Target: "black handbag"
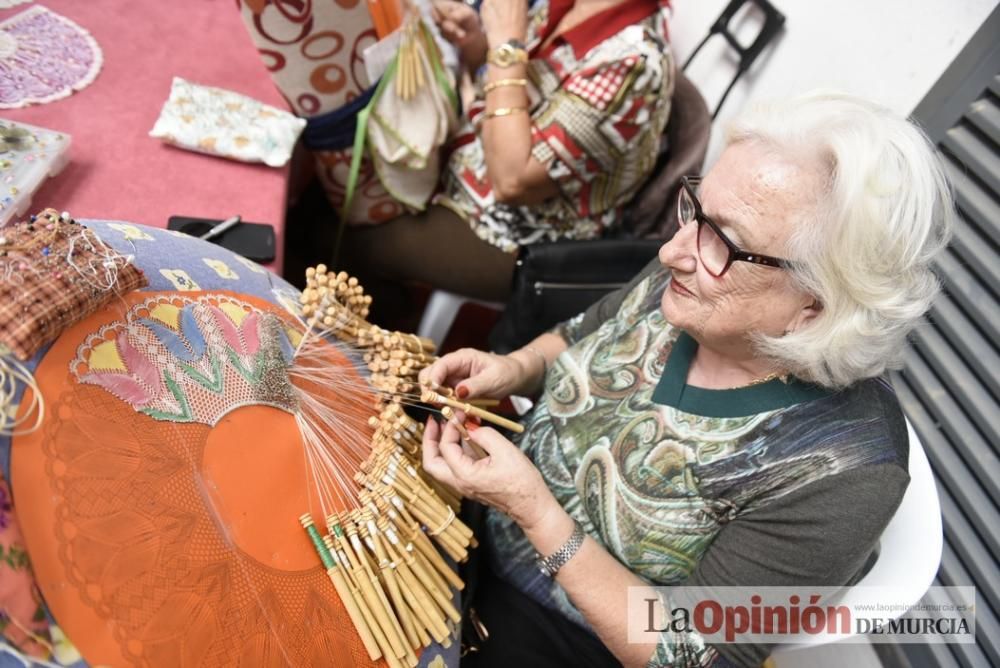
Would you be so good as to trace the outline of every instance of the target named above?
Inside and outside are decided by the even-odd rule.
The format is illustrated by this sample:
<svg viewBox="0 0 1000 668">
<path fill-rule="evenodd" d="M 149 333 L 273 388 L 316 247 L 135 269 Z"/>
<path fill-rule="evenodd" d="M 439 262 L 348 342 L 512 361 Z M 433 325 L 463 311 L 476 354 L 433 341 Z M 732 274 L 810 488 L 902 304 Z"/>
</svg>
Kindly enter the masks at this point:
<svg viewBox="0 0 1000 668">
<path fill-rule="evenodd" d="M 521 247 L 514 276 L 511 296 L 505 309 L 489 337 L 490 349 L 501 354 L 515 350 L 556 325 L 582 312 L 606 294 L 628 283 L 656 254 L 663 242 L 655 239 L 607 239 L 582 241 L 562 241 Z"/>
</svg>

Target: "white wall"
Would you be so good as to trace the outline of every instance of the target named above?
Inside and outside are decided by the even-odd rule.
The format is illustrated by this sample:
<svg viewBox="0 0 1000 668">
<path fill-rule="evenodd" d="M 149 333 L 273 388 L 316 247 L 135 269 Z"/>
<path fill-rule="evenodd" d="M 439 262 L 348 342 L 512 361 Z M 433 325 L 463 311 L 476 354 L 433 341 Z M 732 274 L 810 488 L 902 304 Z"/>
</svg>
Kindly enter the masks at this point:
<svg viewBox="0 0 1000 668">
<path fill-rule="evenodd" d="M 994 8 L 998 0 L 770 0 L 786 17 L 785 30 L 734 88 L 714 126 L 707 164 L 711 164 L 720 152 L 720 134 L 726 118 L 732 118 L 747 102 L 795 94 L 819 87 L 831 87 L 874 99 L 905 115 L 910 113 Z M 678 65 L 682 65 L 730 0 L 674 0 L 670 32 Z M 713 108 L 734 71 L 735 53 L 718 35 L 704 47 L 687 72 Z M 734 22 L 750 40 L 758 31 L 760 17 L 750 10 Z"/>
</svg>

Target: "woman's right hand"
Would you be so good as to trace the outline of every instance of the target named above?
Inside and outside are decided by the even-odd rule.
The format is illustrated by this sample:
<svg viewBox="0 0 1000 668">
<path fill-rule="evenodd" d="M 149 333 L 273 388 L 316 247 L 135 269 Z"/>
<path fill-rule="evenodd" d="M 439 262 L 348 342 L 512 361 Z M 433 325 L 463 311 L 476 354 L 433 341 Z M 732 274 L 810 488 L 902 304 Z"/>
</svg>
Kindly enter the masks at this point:
<svg viewBox="0 0 1000 668">
<path fill-rule="evenodd" d="M 458 48 L 462 62 L 471 70 L 477 69 L 484 62 L 488 48 L 487 39 L 481 24 L 479 14 L 472 7 L 458 0 L 436 0 L 432 6 L 432 14 L 445 39 Z"/>
<path fill-rule="evenodd" d="M 420 372 L 419 379 L 421 384 L 437 387 L 443 386 L 454 387 L 459 398 L 503 398 L 513 394 L 531 394 L 540 384 L 545 372 L 545 364 L 539 356 L 528 354 L 497 355 L 469 348 L 465 348 L 445 355 Z"/>
</svg>

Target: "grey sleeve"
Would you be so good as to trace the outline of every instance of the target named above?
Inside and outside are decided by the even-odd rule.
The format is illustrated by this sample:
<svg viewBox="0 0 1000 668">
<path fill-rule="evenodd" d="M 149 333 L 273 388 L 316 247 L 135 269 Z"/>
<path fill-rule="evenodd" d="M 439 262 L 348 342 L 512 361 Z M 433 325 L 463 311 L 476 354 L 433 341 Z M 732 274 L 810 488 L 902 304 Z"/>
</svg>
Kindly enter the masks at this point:
<svg viewBox="0 0 1000 668">
<path fill-rule="evenodd" d="M 606 321 L 616 314 L 627 296 L 642 280 L 661 267 L 658 258 L 653 258 L 630 282 L 605 296 L 593 304 L 584 312 L 556 326 L 553 331 L 559 335 L 571 346 L 596 330 Z"/>
<path fill-rule="evenodd" d="M 909 481 L 907 472 L 895 464 L 879 464 L 839 473 L 811 483 L 768 504 L 738 517 L 721 530 L 685 585 L 728 586 L 792 586 L 796 585 L 839 586 L 852 584 L 862 577 L 879 537 L 898 507 Z M 719 644 L 713 646 L 723 659 L 737 666 L 759 666 L 770 653 L 770 645 Z"/>
</svg>

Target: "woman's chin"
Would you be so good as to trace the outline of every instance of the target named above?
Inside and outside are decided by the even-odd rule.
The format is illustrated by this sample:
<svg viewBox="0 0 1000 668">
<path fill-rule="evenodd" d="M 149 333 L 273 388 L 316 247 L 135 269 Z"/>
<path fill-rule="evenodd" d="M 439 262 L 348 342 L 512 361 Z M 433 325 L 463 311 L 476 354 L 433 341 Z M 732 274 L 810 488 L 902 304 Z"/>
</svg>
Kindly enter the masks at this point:
<svg viewBox="0 0 1000 668">
<path fill-rule="evenodd" d="M 681 301 L 668 287 L 661 298 L 660 311 L 668 322 L 675 326 L 679 326 L 683 319 L 684 305 L 677 303 Z"/>
</svg>

